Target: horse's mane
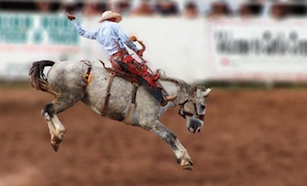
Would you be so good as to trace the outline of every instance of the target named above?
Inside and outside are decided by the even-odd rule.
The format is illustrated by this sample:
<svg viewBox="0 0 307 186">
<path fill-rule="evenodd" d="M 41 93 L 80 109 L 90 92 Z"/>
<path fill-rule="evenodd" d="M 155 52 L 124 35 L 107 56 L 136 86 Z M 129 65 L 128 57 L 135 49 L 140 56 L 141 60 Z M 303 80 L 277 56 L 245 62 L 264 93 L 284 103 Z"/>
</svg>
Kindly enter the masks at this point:
<svg viewBox="0 0 307 186">
<path fill-rule="evenodd" d="M 183 80 L 177 78 L 171 77 L 166 76 L 165 72 L 163 70 L 159 69 L 155 72 L 160 75 L 160 80 L 165 81 L 167 81 L 172 82 L 176 84 L 181 88 L 186 90 L 186 92 L 190 93 L 194 93 L 193 92 L 197 86 L 196 84 L 190 84 L 186 82 Z"/>
</svg>

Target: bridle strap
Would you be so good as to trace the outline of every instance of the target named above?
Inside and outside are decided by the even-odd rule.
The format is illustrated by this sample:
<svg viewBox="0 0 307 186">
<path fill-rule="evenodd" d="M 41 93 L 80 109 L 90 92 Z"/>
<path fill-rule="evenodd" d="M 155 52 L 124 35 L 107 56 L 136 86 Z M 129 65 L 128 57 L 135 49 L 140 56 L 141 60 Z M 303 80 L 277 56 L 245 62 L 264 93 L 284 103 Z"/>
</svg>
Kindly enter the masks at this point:
<svg viewBox="0 0 307 186">
<path fill-rule="evenodd" d="M 180 107 L 178 111 L 178 114 L 184 118 L 187 116 L 192 116 L 194 115 L 193 113 L 184 111 L 184 106 L 187 102 L 191 101 L 193 104 L 195 112 L 195 115 L 196 115 L 198 119 L 203 120 L 204 120 L 204 116 L 206 115 L 202 114 L 200 116 L 197 112 L 197 107 L 195 102 L 194 99 L 189 99 L 191 98 L 187 99 L 182 103 L 179 104 Z"/>
</svg>

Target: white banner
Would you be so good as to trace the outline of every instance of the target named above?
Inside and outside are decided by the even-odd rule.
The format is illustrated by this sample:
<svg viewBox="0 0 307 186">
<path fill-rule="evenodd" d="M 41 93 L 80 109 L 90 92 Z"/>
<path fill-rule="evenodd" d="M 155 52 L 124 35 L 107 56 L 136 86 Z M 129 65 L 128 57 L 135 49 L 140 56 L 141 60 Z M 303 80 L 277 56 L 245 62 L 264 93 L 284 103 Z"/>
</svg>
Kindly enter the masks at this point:
<svg viewBox="0 0 307 186">
<path fill-rule="evenodd" d="M 210 55 L 208 61 L 210 68 L 210 78 L 221 80 L 242 80 L 265 81 L 307 81 L 307 19 L 289 19 L 278 21 L 270 19 L 237 19 L 226 19 L 207 22 L 209 29 L 207 34 L 210 45 Z"/>
</svg>

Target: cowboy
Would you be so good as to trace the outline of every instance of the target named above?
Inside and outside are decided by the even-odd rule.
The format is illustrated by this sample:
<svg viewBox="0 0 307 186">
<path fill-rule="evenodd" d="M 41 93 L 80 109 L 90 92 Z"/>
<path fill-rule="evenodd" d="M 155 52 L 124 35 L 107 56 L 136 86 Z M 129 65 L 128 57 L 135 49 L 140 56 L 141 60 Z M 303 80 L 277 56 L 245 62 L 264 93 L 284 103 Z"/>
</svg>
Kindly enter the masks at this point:
<svg viewBox="0 0 307 186">
<path fill-rule="evenodd" d="M 129 54 L 126 48 L 126 46 L 133 50 L 138 56 L 142 56 L 144 51 L 143 49 L 139 50 L 133 42 L 129 40 L 127 36 L 121 29 L 118 23 L 122 20 L 122 16 L 118 13 L 108 10 L 104 12 L 103 11 L 101 19 L 97 22 L 102 23 L 100 28 L 93 32 L 89 32 L 83 29 L 80 23 L 76 18 L 76 17 L 68 13 L 67 14 L 67 18 L 73 22 L 76 29 L 79 35 L 86 38 L 91 39 L 98 41 L 109 54 L 111 56 L 110 59 L 113 68 L 121 68 L 122 70 L 132 72 L 130 73 L 135 74 L 134 70 L 140 72 L 135 69 L 142 66 L 136 65 L 136 68 L 135 68 L 126 64 L 135 64 L 139 63 L 133 58 Z M 151 86 L 151 80 L 141 74 L 137 74 L 137 78 L 141 85 L 143 85 L 148 92 L 162 105 L 160 106 L 165 106 L 168 101 L 173 101 L 177 96 L 164 96 L 160 88 L 155 86 Z"/>
</svg>

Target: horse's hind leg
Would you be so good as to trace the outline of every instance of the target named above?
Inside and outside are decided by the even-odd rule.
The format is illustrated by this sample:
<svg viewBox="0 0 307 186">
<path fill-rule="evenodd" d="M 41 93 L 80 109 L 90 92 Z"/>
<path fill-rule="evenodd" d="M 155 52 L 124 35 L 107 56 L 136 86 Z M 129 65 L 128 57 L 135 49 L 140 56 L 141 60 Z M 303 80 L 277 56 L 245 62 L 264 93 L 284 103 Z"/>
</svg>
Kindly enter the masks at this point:
<svg viewBox="0 0 307 186">
<path fill-rule="evenodd" d="M 79 100 L 80 100 L 83 95 L 79 95 L 78 97 L 73 97 L 76 99 L 72 99 L 72 97 L 60 97 L 51 103 L 46 105 L 42 111 L 42 114 L 47 122 L 49 130 L 51 136 L 51 140 L 50 141 L 52 146 L 55 151 L 57 151 L 59 147 L 59 145 L 62 141 L 66 130 L 64 126 L 59 119 L 57 115 L 57 113 L 61 112 L 68 108 L 72 106 Z"/>
<path fill-rule="evenodd" d="M 54 108 L 55 108 L 55 104 L 53 103 L 49 103 L 51 104 L 47 104 L 41 112 L 45 119 L 48 125 L 49 130 L 51 137 L 50 141 L 52 146 L 55 151 L 57 151 L 59 147 L 59 145 L 63 139 L 66 130 L 64 126 L 60 121 L 58 118 L 56 113 L 57 113 Z"/>
<path fill-rule="evenodd" d="M 192 160 L 187 151 L 178 139 L 171 131 L 158 121 L 156 121 L 154 125 L 150 127 L 143 127 L 155 133 L 156 134 L 168 144 L 170 145 L 177 159 L 177 163 L 182 167 L 187 170 L 192 170 L 193 166 Z"/>
</svg>

